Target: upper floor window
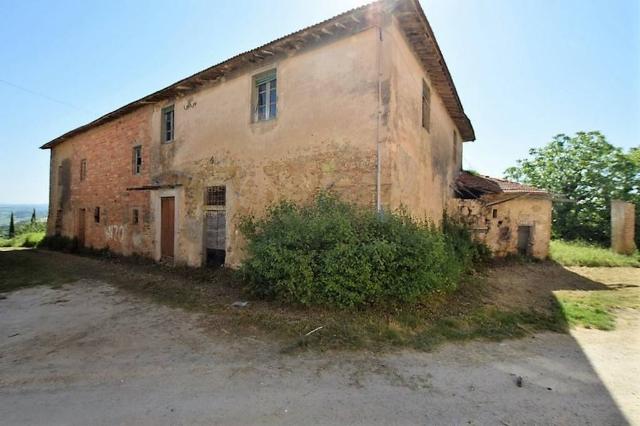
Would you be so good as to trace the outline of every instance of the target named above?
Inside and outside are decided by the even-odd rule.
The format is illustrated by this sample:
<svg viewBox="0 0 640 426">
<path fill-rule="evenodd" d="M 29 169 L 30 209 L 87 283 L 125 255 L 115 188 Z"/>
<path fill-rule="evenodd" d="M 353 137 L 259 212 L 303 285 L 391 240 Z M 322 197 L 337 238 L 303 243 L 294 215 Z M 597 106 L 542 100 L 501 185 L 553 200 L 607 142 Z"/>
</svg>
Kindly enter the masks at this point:
<svg viewBox="0 0 640 426">
<path fill-rule="evenodd" d="M 423 79 L 422 94 L 422 125 L 428 132 L 430 129 L 430 89 L 426 82 Z"/>
<path fill-rule="evenodd" d="M 87 161 L 86 159 L 82 159 L 80 163 L 80 180 L 83 181 L 86 179 L 87 169 Z"/>
<path fill-rule="evenodd" d="M 140 145 L 133 147 L 133 173 L 134 175 L 138 175 L 141 173 L 142 169 L 142 148 Z"/>
<path fill-rule="evenodd" d="M 452 135 L 452 142 L 453 160 L 454 164 L 457 164 L 458 160 L 458 139 L 457 134 L 455 129 L 454 128 Z"/>
<path fill-rule="evenodd" d="M 277 85 L 276 70 L 272 70 L 255 77 L 255 91 L 256 95 L 255 100 L 255 105 L 254 109 L 255 113 L 254 121 L 263 121 L 272 119 L 277 116 Z"/>
<path fill-rule="evenodd" d="M 162 125 L 162 131 L 161 142 L 165 143 L 173 142 L 174 138 L 175 123 L 174 116 L 174 105 L 170 105 L 162 109 L 161 115 Z"/>
</svg>

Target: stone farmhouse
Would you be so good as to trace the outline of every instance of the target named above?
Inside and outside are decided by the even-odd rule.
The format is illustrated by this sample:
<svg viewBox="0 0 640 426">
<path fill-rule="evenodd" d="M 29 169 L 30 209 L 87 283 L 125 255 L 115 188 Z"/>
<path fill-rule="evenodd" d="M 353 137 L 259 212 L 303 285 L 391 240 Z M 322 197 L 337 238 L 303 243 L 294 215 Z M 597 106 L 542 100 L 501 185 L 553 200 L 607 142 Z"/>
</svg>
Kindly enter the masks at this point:
<svg viewBox="0 0 640 426">
<path fill-rule="evenodd" d="M 48 233 L 74 238 L 82 245 L 194 266 L 223 262 L 232 267 L 241 263 L 243 240 L 237 228 L 239 218 L 248 214 L 260 215 L 270 203 L 283 199 L 307 201 L 320 189 L 331 189 L 353 202 L 379 210 L 392 210 L 404 205 L 412 215 L 440 222 L 447 207 L 459 212 L 461 198 L 457 184 L 461 171 L 463 143 L 475 139 L 474 131 L 463 107 L 436 39 L 418 0 L 382 0 L 350 11 L 238 55 L 122 107 L 41 146 L 50 150 L 50 201 Z M 549 210 L 528 216 L 529 230 L 544 229 L 538 242 L 544 246 L 550 215 Z M 509 233 L 519 233 L 515 217 Z M 532 254 L 546 255 L 545 250 L 534 249 Z"/>
</svg>

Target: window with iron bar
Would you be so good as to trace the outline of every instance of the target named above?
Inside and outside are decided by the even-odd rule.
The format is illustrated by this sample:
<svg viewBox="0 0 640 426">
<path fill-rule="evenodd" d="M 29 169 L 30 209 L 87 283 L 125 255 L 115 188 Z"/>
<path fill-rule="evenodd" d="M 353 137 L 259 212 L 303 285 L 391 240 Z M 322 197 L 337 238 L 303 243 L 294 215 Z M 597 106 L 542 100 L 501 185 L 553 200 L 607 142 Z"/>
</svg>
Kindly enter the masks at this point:
<svg viewBox="0 0 640 426">
<path fill-rule="evenodd" d="M 206 188 L 206 206 L 226 206 L 226 186 L 211 186 Z"/>
</svg>

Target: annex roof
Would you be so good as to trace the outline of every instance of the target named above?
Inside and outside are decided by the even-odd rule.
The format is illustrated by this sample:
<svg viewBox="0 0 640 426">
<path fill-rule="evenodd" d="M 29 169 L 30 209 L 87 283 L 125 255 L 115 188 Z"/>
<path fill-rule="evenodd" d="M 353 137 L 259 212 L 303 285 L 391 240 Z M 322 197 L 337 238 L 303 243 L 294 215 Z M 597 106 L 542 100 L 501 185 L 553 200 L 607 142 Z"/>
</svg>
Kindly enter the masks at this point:
<svg viewBox="0 0 640 426">
<path fill-rule="evenodd" d="M 544 194 L 548 194 L 548 191 L 531 186 L 503 179 L 495 178 L 488 176 L 477 175 L 463 170 L 456 179 L 456 191 L 463 196 L 467 195 L 473 198 L 486 194 L 511 193 Z"/>
</svg>

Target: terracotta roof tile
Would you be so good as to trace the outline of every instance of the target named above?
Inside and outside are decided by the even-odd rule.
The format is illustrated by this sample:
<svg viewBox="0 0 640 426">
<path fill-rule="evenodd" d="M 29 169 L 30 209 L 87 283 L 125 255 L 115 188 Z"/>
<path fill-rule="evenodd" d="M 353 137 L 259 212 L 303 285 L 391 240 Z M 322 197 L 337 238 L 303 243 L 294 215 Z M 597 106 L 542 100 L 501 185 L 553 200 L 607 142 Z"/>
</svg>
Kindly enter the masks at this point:
<svg viewBox="0 0 640 426">
<path fill-rule="evenodd" d="M 403 30 L 411 40 L 413 46 L 427 71 L 434 79 L 436 89 L 443 100 L 464 141 L 470 141 L 476 138 L 470 121 L 464 111 L 451 76 L 430 26 L 418 0 L 379 0 L 372 3 L 353 9 L 309 27 L 287 35 L 254 49 L 244 52 L 162 89 L 108 113 L 91 122 L 70 131 L 41 146 L 42 149 L 48 149 L 72 137 L 99 125 L 116 119 L 148 104 L 152 104 L 176 97 L 183 96 L 205 85 L 219 81 L 226 75 L 243 67 L 259 64 L 280 52 L 295 51 L 306 45 L 312 45 L 320 40 L 341 34 L 348 35 L 375 25 L 375 14 L 380 11 L 397 15 Z"/>
<path fill-rule="evenodd" d="M 477 175 L 464 171 L 457 177 L 456 184 L 456 188 L 459 193 L 464 194 L 471 194 L 480 195 L 490 193 L 525 193 L 548 194 L 547 191 L 532 186 L 494 177 Z"/>
</svg>

